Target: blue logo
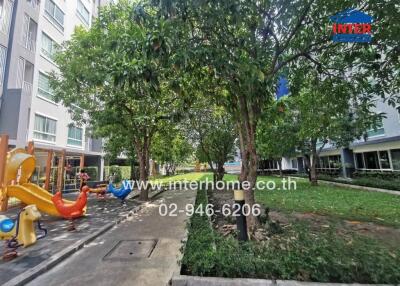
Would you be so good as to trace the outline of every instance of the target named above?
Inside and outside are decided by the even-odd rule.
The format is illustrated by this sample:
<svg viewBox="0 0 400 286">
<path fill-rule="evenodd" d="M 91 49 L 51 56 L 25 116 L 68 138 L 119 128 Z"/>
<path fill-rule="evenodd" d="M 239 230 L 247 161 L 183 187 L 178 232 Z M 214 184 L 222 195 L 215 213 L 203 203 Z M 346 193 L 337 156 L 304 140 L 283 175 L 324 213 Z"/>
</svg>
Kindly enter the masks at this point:
<svg viewBox="0 0 400 286">
<path fill-rule="evenodd" d="M 371 23 L 373 22 L 373 18 L 365 13 L 354 9 L 347 9 L 335 15 L 330 17 L 330 19 L 333 23 L 332 28 L 333 36 L 332 40 L 335 42 L 347 42 L 366 43 L 370 43 L 372 39 L 371 28 Z"/>
</svg>

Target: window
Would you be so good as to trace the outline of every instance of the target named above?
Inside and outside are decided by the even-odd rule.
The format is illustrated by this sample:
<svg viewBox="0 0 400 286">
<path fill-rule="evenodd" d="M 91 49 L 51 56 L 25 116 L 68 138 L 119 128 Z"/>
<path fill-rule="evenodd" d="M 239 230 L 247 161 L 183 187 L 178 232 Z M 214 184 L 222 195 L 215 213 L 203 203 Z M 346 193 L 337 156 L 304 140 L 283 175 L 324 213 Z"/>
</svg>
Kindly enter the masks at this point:
<svg viewBox="0 0 400 286">
<path fill-rule="evenodd" d="M 58 49 L 58 44 L 47 35 L 44 33 L 42 33 L 42 43 L 41 52 L 47 57 L 52 60 L 54 60 L 55 55 Z"/>
<path fill-rule="evenodd" d="M 22 36 L 22 45 L 27 49 L 30 51 L 34 52 L 35 50 L 36 43 L 37 29 L 37 23 L 30 18 L 29 15 L 25 14 L 24 19 L 24 30 Z"/>
<path fill-rule="evenodd" d="M 34 66 L 33 64 L 21 57 L 20 56 L 18 63 L 17 82 L 17 86 L 22 88 L 27 84 L 31 86 L 33 84 Z"/>
<path fill-rule="evenodd" d="M 380 123 L 379 121 L 376 127 L 376 128 L 371 129 L 367 131 L 368 138 L 369 137 L 371 137 L 383 135 L 385 134 L 383 124 L 382 119 L 380 119 Z"/>
<path fill-rule="evenodd" d="M 11 18 L 13 6 L 13 1 L 9 0 L 0 0 L 0 32 L 4 33 L 4 34 L 8 35 L 11 21 Z"/>
<path fill-rule="evenodd" d="M 52 100 L 53 100 L 53 92 L 50 86 L 50 84 L 49 77 L 46 75 L 40 72 L 39 74 L 38 87 L 38 95 L 47 99 Z"/>
<path fill-rule="evenodd" d="M 395 170 L 400 170 L 400 149 L 397 149 L 389 151 L 391 152 L 391 156 L 393 168 Z"/>
<path fill-rule="evenodd" d="M 379 169 L 378 155 L 377 152 L 367 152 L 363 154 L 365 155 L 364 156 L 367 170 L 368 169 Z"/>
<path fill-rule="evenodd" d="M 390 169 L 390 164 L 388 151 L 379 151 L 379 155 L 380 167 L 382 169 Z"/>
<path fill-rule="evenodd" d="M 47 141 L 54 142 L 55 142 L 56 138 L 56 120 L 54 120 L 37 114 L 35 115 L 34 132 L 34 138 Z"/>
<path fill-rule="evenodd" d="M 82 142 L 83 134 L 82 128 L 80 128 L 73 126 L 69 126 L 68 129 L 68 137 L 67 144 L 69 145 L 78 146 L 82 146 Z"/>
<path fill-rule="evenodd" d="M 357 168 L 360 169 L 364 169 L 365 167 L 363 157 L 363 153 L 356 153 L 356 160 Z"/>
<path fill-rule="evenodd" d="M 89 12 L 81 1 L 82 0 L 78 0 L 77 9 L 78 14 L 85 24 L 88 26 L 90 25 L 90 16 Z"/>
<path fill-rule="evenodd" d="M 62 10 L 51 0 L 46 0 L 45 7 L 45 12 L 47 16 L 49 16 L 50 19 L 52 23 L 56 25 L 57 27 L 63 31 L 64 27 L 64 14 Z"/>
<path fill-rule="evenodd" d="M 0 86 L 4 85 L 3 84 L 5 71 L 6 59 L 7 52 L 7 48 L 1 45 L 0 46 Z"/>
<path fill-rule="evenodd" d="M 297 159 L 292 159 L 291 164 L 293 169 L 297 169 L 298 168 Z"/>
</svg>

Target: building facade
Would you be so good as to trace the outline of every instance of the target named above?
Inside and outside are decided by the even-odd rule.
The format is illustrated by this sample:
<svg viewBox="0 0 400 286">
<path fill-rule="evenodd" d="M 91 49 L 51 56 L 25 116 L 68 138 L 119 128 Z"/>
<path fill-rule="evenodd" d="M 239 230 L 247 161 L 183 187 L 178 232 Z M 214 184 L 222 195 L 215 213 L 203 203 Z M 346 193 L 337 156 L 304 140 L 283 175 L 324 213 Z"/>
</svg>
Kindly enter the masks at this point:
<svg viewBox="0 0 400 286">
<path fill-rule="evenodd" d="M 351 177 L 352 172 L 356 171 L 361 172 L 400 172 L 400 109 L 390 106 L 381 100 L 377 100 L 375 110 L 378 113 L 384 113 L 385 115 L 380 125 L 375 129 L 367 130 L 365 139 L 356 140 L 351 143 L 348 148 L 337 148 L 332 144 L 326 144 L 321 152 L 317 166 L 319 173 L 326 173 L 346 177 Z M 304 165 L 302 156 L 297 158 L 282 158 L 282 169 L 287 170 L 289 169 L 304 172 Z M 272 164 L 270 169 L 276 168 L 277 165 Z"/>
<path fill-rule="evenodd" d="M 69 168 L 78 168 L 84 154 L 84 167 L 93 168 L 92 173 L 93 179 L 102 180 L 104 165 L 102 146 L 102 140 L 91 137 L 84 126 L 80 126 L 72 120 L 66 108 L 53 100 L 53 93 L 49 84 L 49 73 L 58 69 L 54 61 L 54 55 L 63 42 L 69 39 L 78 25 L 89 29 L 94 19 L 98 14 L 99 8 L 108 1 L 99 0 L 0 0 L 0 82 L 1 86 L 0 101 L 0 134 L 8 134 L 10 139 L 10 147 L 25 147 L 29 141 L 33 141 L 38 165 L 36 177 L 40 180 L 47 151 L 51 150 L 55 151 L 54 164 L 57 164 L 58 153 L 65 149 L 66 155 L 66 178 L 74 177 L 75 170 L 68 172 Z"/>
</svg>

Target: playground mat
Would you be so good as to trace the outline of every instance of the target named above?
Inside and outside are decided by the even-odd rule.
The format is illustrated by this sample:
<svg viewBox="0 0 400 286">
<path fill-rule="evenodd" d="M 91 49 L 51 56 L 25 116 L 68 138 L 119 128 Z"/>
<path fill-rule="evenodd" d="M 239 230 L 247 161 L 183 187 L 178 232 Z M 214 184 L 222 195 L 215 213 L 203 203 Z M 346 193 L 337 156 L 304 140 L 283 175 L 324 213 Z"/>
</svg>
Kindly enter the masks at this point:
<svg viewBox="0 0 400 286">
<path fill-rule="evenodd" d="M 90 195 L 88 201 L 87 217 L 76 219 L 74 223 L 76 230 L 71 232 L 66 229 L 71 223 L 63 219 L 48 216 L 42 213 L 42 217 L 41 221 L 43 226 L 48 229 L 48 235 L 44 239 L 40 240 L 34 245 L 25 249 L 20 247 L 18 250 L 19 257 L 9 262 L 4 262 L 0 257 L 0 285 L 1 285 L 18 275 L 38 265 L 72 244 L 85 237 L 92 234 L 104 226 L 109 223 L 115 222 L 118 218 L 126 216 L 132 209 L 141 203 L 132 199 L 128 199 L 125 204 L 121 204 L 120 200 L 114 198 L 109 194 L 105 200 L 97 200 L 94 195 Z M 12 208 L 5 215 L 15 219 L 20 208 Z M 78 193 L 71 193 L 64 196 L 66 199 L 75 200 Z M 0 254 L 2 255 L 4 251 L 4 243 L 0 240 Z"/>
</svg>

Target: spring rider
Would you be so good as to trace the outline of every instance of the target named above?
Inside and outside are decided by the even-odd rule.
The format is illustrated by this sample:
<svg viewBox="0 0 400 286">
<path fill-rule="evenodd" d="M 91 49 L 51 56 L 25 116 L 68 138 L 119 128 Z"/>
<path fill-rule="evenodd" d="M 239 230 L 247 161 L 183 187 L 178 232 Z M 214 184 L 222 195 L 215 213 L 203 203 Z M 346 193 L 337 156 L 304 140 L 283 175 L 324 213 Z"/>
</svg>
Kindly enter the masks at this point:
<svg viewBox="0 0 400 286">
<path fill-rule="evenodd" d="M 44 238 L 47 234 L 47 230 L 41 226 L 40 221 L 41 215 L 36 206 L 34 205 L 28 205 L 20 211 L 15 221 L 5 216 L 0 215 L 0 239 L 6 242 L 5 252 L 3 256 L 3 260 L 10 260 L 17 257 L 16 249 L 21 246 L 26 247 L 35 244 L 38 239 Z M 34 222 L 37 222 L 37 228 L 44 233 L 40 236 L 36 236 L 36 232 Z"/>
</svg>

